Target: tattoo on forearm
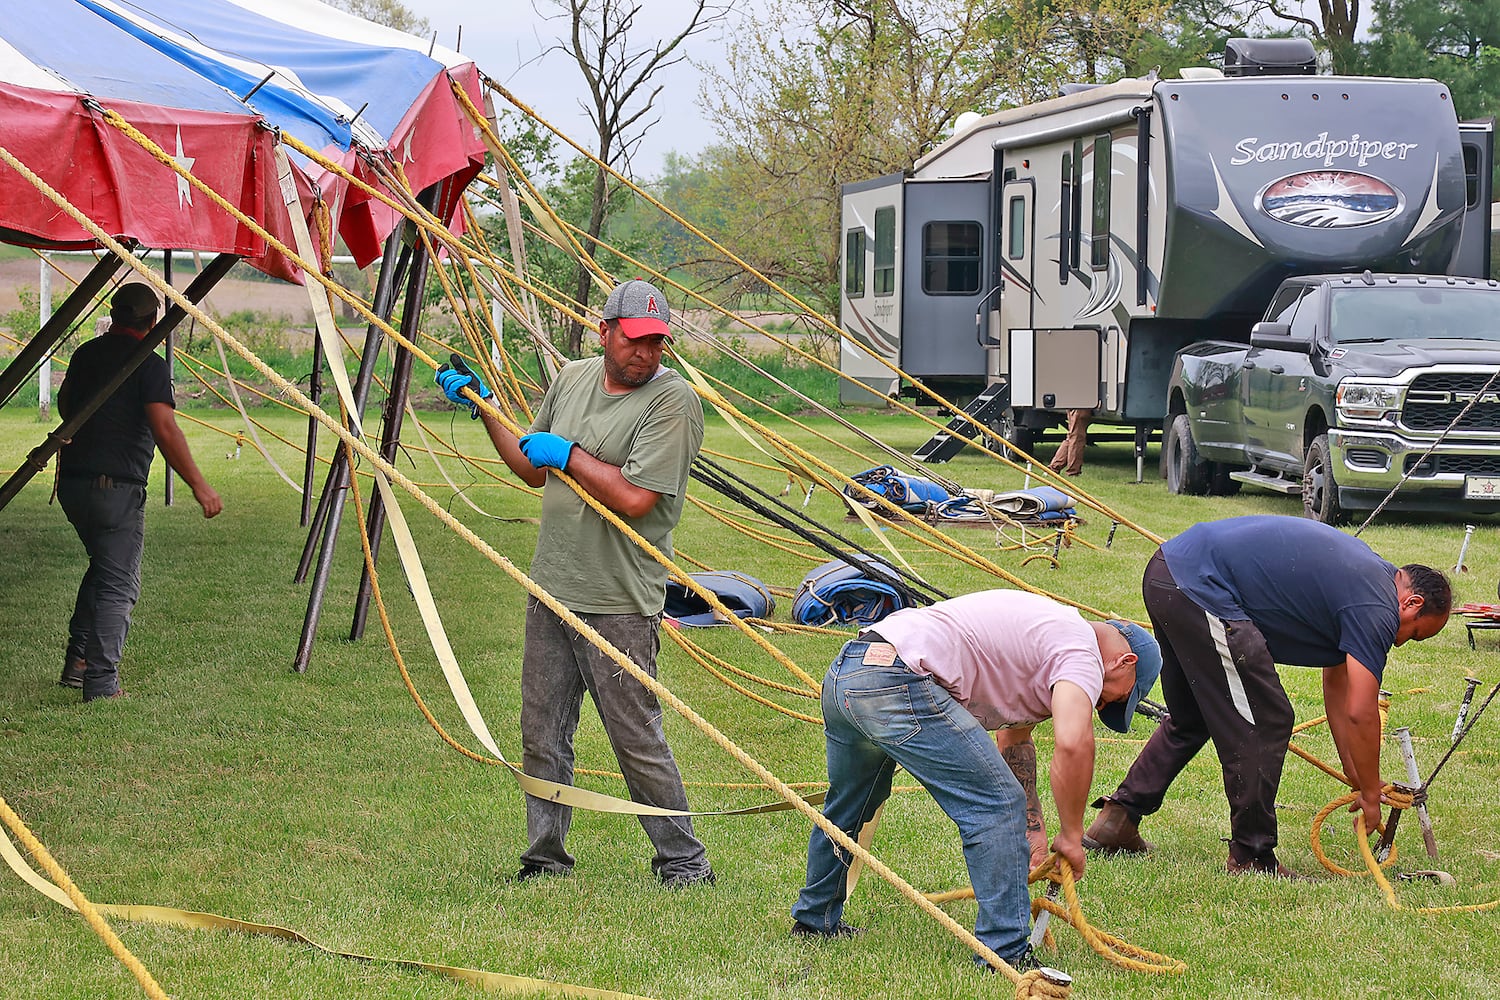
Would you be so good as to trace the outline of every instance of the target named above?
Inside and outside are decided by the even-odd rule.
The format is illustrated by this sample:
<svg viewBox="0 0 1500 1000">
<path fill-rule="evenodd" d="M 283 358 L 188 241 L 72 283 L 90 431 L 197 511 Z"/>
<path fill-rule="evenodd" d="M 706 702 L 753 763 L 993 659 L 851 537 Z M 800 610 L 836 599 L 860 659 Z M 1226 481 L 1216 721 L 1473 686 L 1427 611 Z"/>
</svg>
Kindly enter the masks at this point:
<svg viewBox="0 0 1500 1000">
<path fill-rule="evenodd" d="M 1037 766 L 1035 744 L 1027 743 L 1002 749 L 1002 755 L 1025 792 L 1027 803 L 1027 827 L 1029 832 L 1040 832 L 1044 830 L 1044 826 L 1040 803 L 1037 792 Z"/>
</svg>

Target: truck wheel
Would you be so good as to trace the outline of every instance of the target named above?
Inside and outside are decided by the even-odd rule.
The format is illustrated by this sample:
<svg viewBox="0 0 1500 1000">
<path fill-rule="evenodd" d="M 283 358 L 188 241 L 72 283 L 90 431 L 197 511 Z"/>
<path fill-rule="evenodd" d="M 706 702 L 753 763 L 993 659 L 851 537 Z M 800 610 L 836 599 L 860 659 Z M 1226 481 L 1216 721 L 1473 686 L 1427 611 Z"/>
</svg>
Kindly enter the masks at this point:
<svg viewBox="0 0 1500 1000">
<path fill-rule="evenodd" d="M 1033 429 L 1019 422 L 1014 408 L 1006 408 L 993 425 L 997 436 L 1029 455 L 1035 445 L 1035 437 Z"/>
<path fill-rule="evenodd" d="M 1203 495 L 1209 491 L 1209 465 L 1199 455 L 1191 434 L 1189 419 L 1186 414 L 1178 414 L 1173 420 L 1167 432 L 1164 448 L 1169 492 L 1180 495 Z"/>
<path fill-rule="evenodd" d="M 1210 464 L 1211 473 L 1208 491 L 1210 495 L 1219 496 L 1233 496 L 1239 493 L 1242 486 L 1240 481 L 1230 478 L 1230 473 L 1235 470 L 1235 466 L 1215 462 Z"/>
<path fill-rule="evenodd" d="M 1338 502 L 1338 487 L 1334 476 L 1331 450 L 1326 433 L 1314 438 L 1309 446 L 1305 457 L 1302 490 L 1305 517 L 1331 525 L 1340 523 L 1345 515 Z"/>
</svg>

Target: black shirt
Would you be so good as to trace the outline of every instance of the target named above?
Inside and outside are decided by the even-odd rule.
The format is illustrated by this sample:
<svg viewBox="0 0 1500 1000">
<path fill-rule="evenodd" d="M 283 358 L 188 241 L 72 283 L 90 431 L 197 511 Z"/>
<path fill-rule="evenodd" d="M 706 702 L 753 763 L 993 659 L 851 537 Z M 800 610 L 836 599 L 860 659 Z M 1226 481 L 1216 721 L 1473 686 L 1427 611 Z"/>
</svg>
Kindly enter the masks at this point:
<svg viewBox="0 0 1500 1000">
<path fill-rule="evenodd" d="M 175 407 L 168 363 L 159 355 L 152 353 L 75 433 L 70 443 L 62 448 L 59 458 L 60 473 L 65 477 L 91 477 L 103 474 L 119 480 L 146 484 L 156 445 L 146 415 L 146 404 L 158 402 Z M 127 334 L 106 333 L 80 346 L 73 355 L 59 395 L 59 409 L 65 419 L 84 405 L 120 370 L 139 342 Z"/>
</svg>

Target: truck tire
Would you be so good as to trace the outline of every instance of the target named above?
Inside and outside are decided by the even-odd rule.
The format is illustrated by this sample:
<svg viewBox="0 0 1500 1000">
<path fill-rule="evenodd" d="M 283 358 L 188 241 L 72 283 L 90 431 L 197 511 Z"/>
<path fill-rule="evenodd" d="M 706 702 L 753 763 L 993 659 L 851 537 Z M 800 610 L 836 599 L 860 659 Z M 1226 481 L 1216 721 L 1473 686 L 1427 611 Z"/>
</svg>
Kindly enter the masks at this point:
<svg viewBox="0 0 1500 1000">
<path fill-rule="evenodd" d="M 1023 424 L 1018 420 L 1016 411 L 1012 408 L 1006 408 L 995 422 L 993 426 L 998 437 L 1003 439 L 1030 456 L 1035 444 L 1035 434 L 1032 428 Z"/>
<path fill-rule="evenodd" d="M 1234 496 L 1240 492 L 1242 485 L 1240 481 L 1230 478 L 1230 474 L 1236 467 L 1222 463 L 1214 462 L 1210 464 L 1211 473 L 1208 491 L 1211 496 Z"/>
<path fill-rule="evenodd" d="M 1181 495 L 1203 495 L 1208 492 L 1210 481 L 1209 464 L 1200 457 L 1191 433 L 1189 419 L 1186 414 L 1178 414 L 1172 421 L 1167 431 L 1164 449 L 1169 493 Z"/>
<path fill-rule="evenodd" d="M 1331 449 L 1326 434 L 1319 434 L 1309 445 L 1305 457 L 1302 490 L 1305 517 L 1333 525 L 1343 522 L 1344 514 L 1338 499 L 1338 489 L 1333 468 Z"/>
</svg>

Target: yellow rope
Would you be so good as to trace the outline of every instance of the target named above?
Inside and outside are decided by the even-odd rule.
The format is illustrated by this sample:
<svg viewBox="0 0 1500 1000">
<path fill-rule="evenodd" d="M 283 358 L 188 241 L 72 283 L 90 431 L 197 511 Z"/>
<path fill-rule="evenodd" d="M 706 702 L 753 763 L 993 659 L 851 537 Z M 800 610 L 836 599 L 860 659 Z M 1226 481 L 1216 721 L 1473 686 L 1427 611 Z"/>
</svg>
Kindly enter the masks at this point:
<svg viewBox="0 0 1500 1000">
<path fill-rule="evenodd" d="M 42 867 L 53 883 L 64 891 L 88 924 L 116 957 L 132 974 L 152 1000 L 167 1000 L 168 995 L 139 960 L 125 946 L 96 909 L 61 866 L 4 799 L 0 796 L 0 817 Z"/>
<path fill-rule="evenodd" d="M 818 313 L 796 296 L 740 258 L 594 155 L 554 128 L 500 84 L 486 77 L 485 85 L 523 112 L 539 121 L 595 164 L 697 237 L 734 261 L 842 340 L 853 340 L 847 332 Z M 1059 488 L 1159 545 L 1163 539 L 1113 510 L 1045 466 L 1038 466 L 1035 476 L 1042 481 L 1051 478 Z M 896 374 L 906 378 L 941 407 L 952 410 L 956 416 L 983 432 L 988 430 L 968 414 L 883 358 L 871 355 Z M 454 83 L 454 93 L 476 127 L 484 131 L 495 146 L 501 145 L 486 120 L 460 86 Z M 841 378 L 846 377 L 826 362 L 762 329 L 761 333 L 786 350 L 793 353 Z M 707 306 L 729 315 L 722 307 L 653 269 L 647 268 L 655 276 Z M 947 430 L 945 425 L 892 398 L 891 405 L 916 417 L 937 430 Z M 1018 471 L 1025 471 L 1021 465 L 989 449 L 976 439 L 971 446 Z M 637 266 L 646 266 L 617 248 L 611 250 Z M 1032 459 L 1005 441 L 1005 449 Z"/>
<path fill-rule="evenodd" d="M 1053 853 L 1030 873 L 1028 884 L 1048 881 L 1060 885 L 1065 903 L 1061 904 L 1043 895 L 1032 899 L 1031 906 L 1033 920 L 1042 909 L 1058 916 L 1075 928 L 1094 951 L 1113 964 L 1136 972 L 1179 975 L 1187 971 L 1186 963 L 1132 944 L 1094 927 L 1084 915 L 1071 867 L 1060 855 Z M 936 903 L 975 898 L 972 886 L 945 892 L 928 894 L 927 898 Z M 1055 951 L 1056 945 L 1049 927 L 1044 940 Z"/>
</svg>

